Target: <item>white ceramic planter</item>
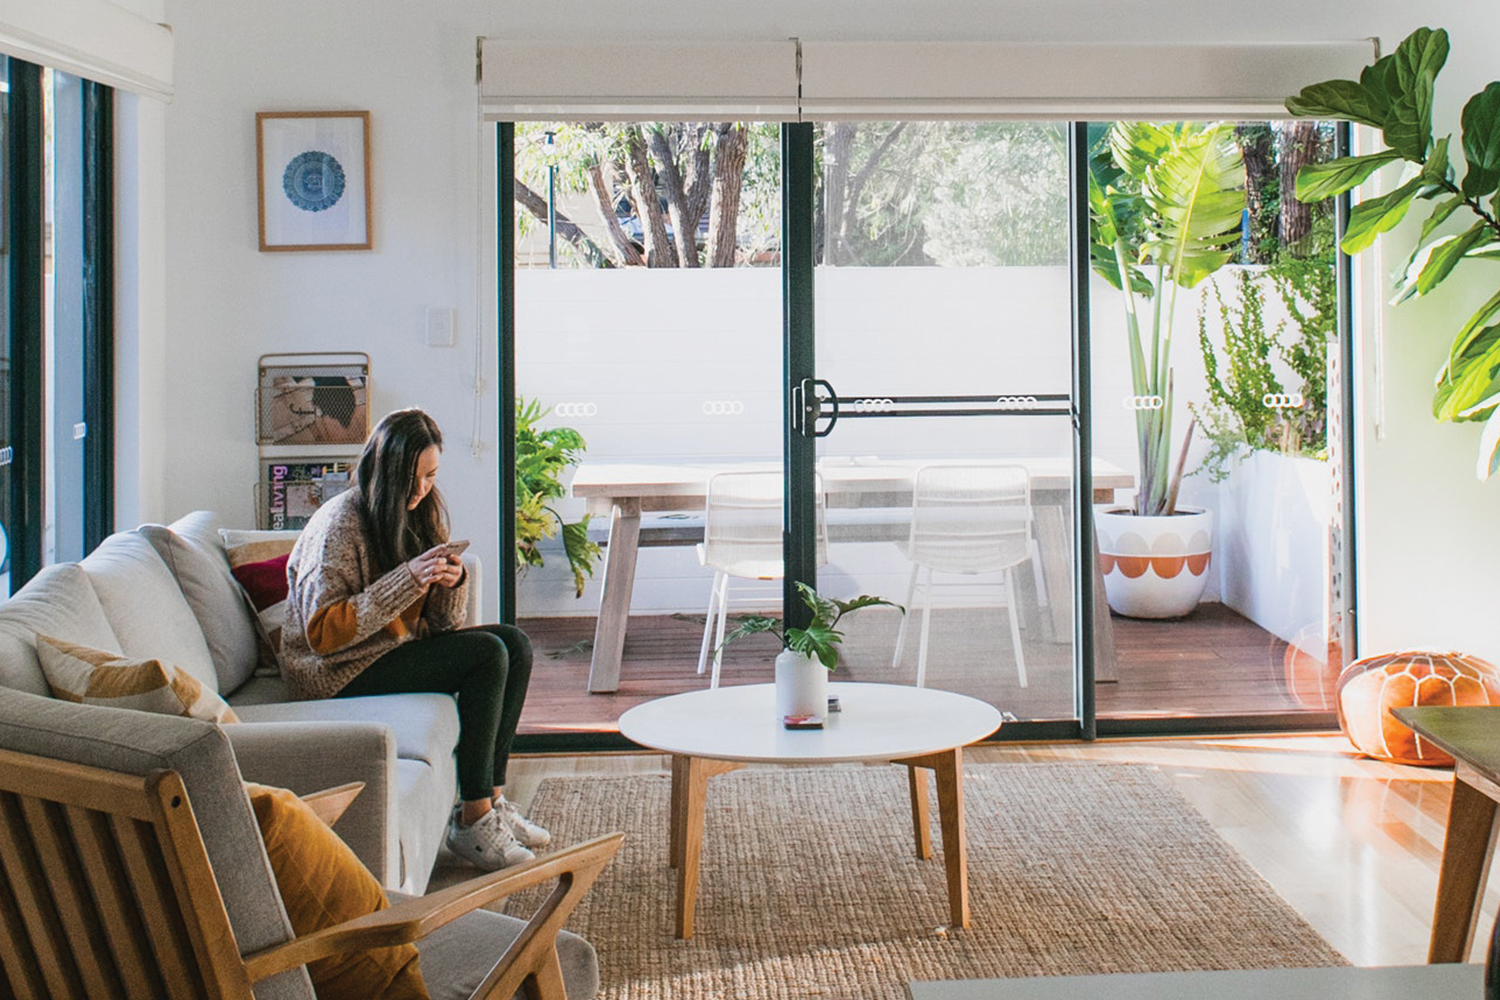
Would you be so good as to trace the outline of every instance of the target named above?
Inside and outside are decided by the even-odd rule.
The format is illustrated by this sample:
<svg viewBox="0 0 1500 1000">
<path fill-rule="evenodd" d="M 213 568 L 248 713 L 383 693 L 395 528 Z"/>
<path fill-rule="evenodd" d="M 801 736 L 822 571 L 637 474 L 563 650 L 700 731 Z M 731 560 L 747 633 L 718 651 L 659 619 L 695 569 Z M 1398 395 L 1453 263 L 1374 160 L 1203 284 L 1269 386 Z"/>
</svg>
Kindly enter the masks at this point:
<svg viewBox="0 0 1500 1000">
<path fill-rule="evenodd" d="M 775 684 L 777 723 L 786 715 L 810 715 L 823 716 L 827 709 L 828 687 L 828 671 L 818 659 L 785 648 L 777 657 L 775 663 Z"/>
<path fill-rule="evenodd" d="M 1332 472 L 1328 462 L 1259 450 L 1237 460 L 1220 491 L 1220 522 L 1216 562 L 1223 603 L 1268 631 L 1321 656 L 1328 629 L 1330 574 L 1329 527 L 1334 516 Z"/>
<path fill-rule="evenodd" d="M 1096 533 L 1101 568 L 1108 604 L 1114 612 L 1128 617 L 1158 619 L 1181 617 L 1195 610 L 1207 584 L 1212 542 L 1212 512 L 1181 507 L 1176 514 L 1164 516 L 1137 516 L 1122 506 L 1102 505 L 1095 508 Z"/>
</svg>

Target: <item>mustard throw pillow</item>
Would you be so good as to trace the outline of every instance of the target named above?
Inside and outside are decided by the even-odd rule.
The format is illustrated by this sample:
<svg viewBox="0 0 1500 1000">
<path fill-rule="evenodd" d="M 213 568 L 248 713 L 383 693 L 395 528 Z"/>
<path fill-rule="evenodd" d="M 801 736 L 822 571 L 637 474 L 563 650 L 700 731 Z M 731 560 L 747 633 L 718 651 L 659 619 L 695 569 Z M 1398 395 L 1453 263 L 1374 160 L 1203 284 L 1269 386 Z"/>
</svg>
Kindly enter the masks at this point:
<svg viewBox="0 0 1500 1000">
<path fill-rule="evenodd" d="M 294 932 L 300 936 L 384 909 L 388 904 L 378 882 L 347 845 L 291 790 L 245 783 L 278 888 Z M 308 970 L 319 1000 L 430 1000 L 421 975 L 416 946 L 409 944 L 332 956 L 309 963 Z"/>
<path fill-rule="evenodd" d="M 38 633 L 37 650 L 43 671 L 54 697 L 66 701 L 190 717 L 223 724 L 240 721 L 226 702 L 185 671 L 156 659 L 138 659 L 81 646 Z"/>
</svg>

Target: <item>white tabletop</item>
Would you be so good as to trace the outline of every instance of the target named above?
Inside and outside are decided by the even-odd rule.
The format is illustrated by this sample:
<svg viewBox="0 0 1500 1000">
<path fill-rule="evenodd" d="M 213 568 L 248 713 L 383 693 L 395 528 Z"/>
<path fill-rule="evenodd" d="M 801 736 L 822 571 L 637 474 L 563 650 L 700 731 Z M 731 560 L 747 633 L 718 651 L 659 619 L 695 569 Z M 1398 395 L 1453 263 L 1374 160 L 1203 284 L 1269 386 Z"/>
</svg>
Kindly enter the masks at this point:
<svg viewBox="0 0 1500 1000">
<path fill-rule="evenodd" d="M 829 695 L 839 697 L 842 711 L 827 716 L 823 730 L 786 730 L 776 715 L 773 684 L 740 685 L 695 691 L 654 700 L 626 711 L 618 720 L 622 735 L 643 746 L 676 754 L 738 762 L 797 764 L 887 761 L 953 749 L 987 737 L 1001 727 L 1001 713 L 989 704 L 967 696 L 929 688 L 867 683 L 830 683 Z"/>
<path fill-rule="evenodd" d="M 1357 967 L 1183 972 L 1069 977 L 1046 976 L 1025 978 L 911 982 L 908 987 L 912 1000 L 1266 1000 L 1437 1000 L 1482 1000 L 1483 967 L 1475 965 L 1438 965 L 1367 968 Z"/>
</svg>

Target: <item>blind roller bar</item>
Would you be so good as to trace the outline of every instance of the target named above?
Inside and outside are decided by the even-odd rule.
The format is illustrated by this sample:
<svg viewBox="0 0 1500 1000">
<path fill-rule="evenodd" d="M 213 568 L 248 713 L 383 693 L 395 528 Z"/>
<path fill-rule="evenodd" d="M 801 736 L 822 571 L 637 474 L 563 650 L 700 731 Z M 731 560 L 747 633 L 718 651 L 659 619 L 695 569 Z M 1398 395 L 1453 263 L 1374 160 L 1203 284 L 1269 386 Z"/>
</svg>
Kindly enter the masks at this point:
<svg viewBox="0 0 1500 1000">
<path fill-rule="evenodd" d="M 7 0 L 0 9 L 0 53 L 134 93 L 169 101 L 173 93 L 173 37 L 170 27 L 146 20 L 106 0 Z"/>
<path fill-rule="evenodd" d="M 510 120 L 596 120 L 613 119 L 702 120 L 709 117 L 742 120 L 796 120 L 797 110 L 797 43 L 791 39 L 777 42 L 566 42 L 550 43 L 479 39 L 480 95 L 486 118 Z"/>
<path fill-rule="evenodd" d="M 1376 41 L 1168 45 L 956 42 L 682 42 L 604 43 L 479 40 L 480 94 L 484 115 L 491 120 L 818 120 L 907 118 L 1063 120 L 1137 118 L 1286 118 L 1283 100 L 1309 83 L 1337 77 L 1352 78 L 1379 53 Z"/>
<path fill-rule="evenodd" d="M 1354 42 L 1265 44 L 1079 44 L 954 42 L 918 43 L 804 42 L 800 112 L 807 119 L 915 117 L 956 118 L 990 117 L 1060 119 L 1101 118 L 1287 118 L 1283 100 L 1310 83 L 1337 77 L 1354 78 L 1377 53 L 1374 40 Z"/>
</svg>

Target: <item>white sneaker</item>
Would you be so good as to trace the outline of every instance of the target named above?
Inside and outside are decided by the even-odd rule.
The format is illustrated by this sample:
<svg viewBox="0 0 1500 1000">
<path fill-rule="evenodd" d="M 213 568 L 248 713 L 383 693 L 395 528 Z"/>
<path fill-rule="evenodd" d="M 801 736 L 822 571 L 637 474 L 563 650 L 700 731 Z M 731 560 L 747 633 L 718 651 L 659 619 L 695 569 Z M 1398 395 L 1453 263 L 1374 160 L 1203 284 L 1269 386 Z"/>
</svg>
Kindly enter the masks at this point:
<svg viewBox="0 0 1500 1000">
<path fill-rule="evenodd" d="M 549 831 L 525 817 L 516 806 L 502 794 L 493 800 L 494 807 L 500 812 L 516 840 L 528 848 L 546 848 L 551 842 L 551 836 Z"/>
<path fill-rule="evenodd" d="M 531 850 L 519 843 L 499 810 L 493 809 L 468 826 L 461 824 L 461 807 L 456 805 L 447 830 L 446 843 L 449 850 L 459 857 L 481 868 L 492 871 L 520 864 L 532 860 L 535 856 Z"/>
</svg>

